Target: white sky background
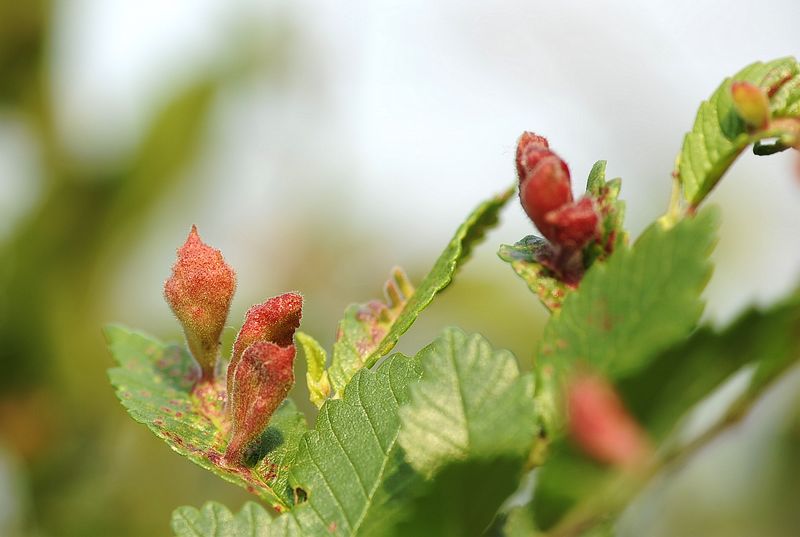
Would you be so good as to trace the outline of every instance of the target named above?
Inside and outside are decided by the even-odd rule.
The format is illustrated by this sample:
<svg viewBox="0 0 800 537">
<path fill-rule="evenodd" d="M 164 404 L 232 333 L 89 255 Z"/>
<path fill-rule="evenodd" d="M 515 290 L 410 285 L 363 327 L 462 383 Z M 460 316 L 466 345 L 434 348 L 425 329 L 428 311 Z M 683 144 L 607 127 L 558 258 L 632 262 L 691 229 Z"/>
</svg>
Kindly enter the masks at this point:
<svg viewBox="0 0 800 537">
<path fill-rule="evenodd" d="M 206 155 L 191 184 L 198 198 L 195 204 L 180 204 L 181 192 L 165 202 L 120 284 L 121 302 L 146 286 L 160 285 L 190 222 L 197 222 L 210 243 L 223 246 L 246 289 L 248 280 L 270 278 L 270 267 L 247 267 L 280 232 L 274 223 L 284 215 L 329 214 L 362 233 L 387 237 L 389 258 L 380 267 L 436 254 L 465 214 L 480 200 L 514 180 L 512 155 L 517 136 L 526 129 L 542 133 L 570 164 L 577 191 L 595 159 L 608 159 L 608 173 L 623 177 L 623 196 L 628 202 L 628 225 L 636 234 L 664 209 L 669 195 L 669 172 L 685 131 L 690 128 L 699 101 L 710 94 L 722 78 L 751 61 L 800 54 L 797 28 L 800 12 L 798 0 L 595 2 L 373 0 L 359 3 L 301 0 L 278 2 L 206 0 L 68 0 L 59 7 L 59 31 L 53 45 L 54 82 L 62 103 L 59 111 L 62 127 L 76 153 L 110 155 L 133 142 L 163 94 L 165 81 L 181 83 L 229 52 L 243 21 L 268 26 L 275 20 L 292 27 L 290 64 L 278 86 L 259 79 L 221 101 Z M 800 188 L 791 179 L 791 159 L 785 154 L 767 159 L 744 158 L 713 197 L 724 209 L 725 225 L 718 255 L 725 259 L 709 289 L 711 315 L 722 319 L 754 298 L 770 302 L 796 281 L 800 266 L 797 232 L 800 221 Z M 532 231 L 521 210 L 511 207 L 495 242 L 510 242 Z M 0 187 L 21 196 L 31 188 L 6 177 Z M 240 236 L 254 227 L 264 229 L 263 238 L 249 237 L 234 244 L 224 238 Z M 161 305 L 156 294 L 152 304 L 137 297 L 141 313 Z"/>
</svg>

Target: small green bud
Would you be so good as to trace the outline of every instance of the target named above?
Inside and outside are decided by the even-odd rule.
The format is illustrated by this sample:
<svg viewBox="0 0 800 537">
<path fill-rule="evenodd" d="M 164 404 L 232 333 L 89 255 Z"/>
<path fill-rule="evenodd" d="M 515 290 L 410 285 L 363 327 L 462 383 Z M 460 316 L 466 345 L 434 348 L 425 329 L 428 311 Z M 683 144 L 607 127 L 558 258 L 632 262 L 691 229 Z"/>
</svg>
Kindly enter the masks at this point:
<svg viewBox="0 0 800 537">
<path fill-rule="evenodd" d="M 225 324 L 236 283 L 235 272 L 226 264 L 220 251 L 209 246 L 200 239 L 196 227 L 193 226 L 185 243 L 177 252 L 177 260 L 172 269 L 172 276 L 165 282 L 164 291 L 165 299 L 182 325 L 190 352 L 201 366 L 203 380 L 212 380 L 221 334 Z"/>
<path fill-rule="evenodd" d="M 224 457 L 228 464 L 239 465 L 244 463 L 249 449 L 255 446 L 274 413 L 287 396 L 294 383 L 293 367 L 296 350 L 294 345 L 281 347 L 271 342 L 256 342 L 245 350 L 236 368 L 231 391 L 228 396 L 232 423 L 231 435 Z"/>
<path fill-rule="evenodd" d="M 738 114 L 746 124 L 753 128 L 762 129 L 766 127 L 770 118 L 769 100 L 767 94 L 759 87 L 751 83 L 743 81 L 736 81 L 731 86 L 731 93 L 733 100 L 734 106 Z"/>
</svg>

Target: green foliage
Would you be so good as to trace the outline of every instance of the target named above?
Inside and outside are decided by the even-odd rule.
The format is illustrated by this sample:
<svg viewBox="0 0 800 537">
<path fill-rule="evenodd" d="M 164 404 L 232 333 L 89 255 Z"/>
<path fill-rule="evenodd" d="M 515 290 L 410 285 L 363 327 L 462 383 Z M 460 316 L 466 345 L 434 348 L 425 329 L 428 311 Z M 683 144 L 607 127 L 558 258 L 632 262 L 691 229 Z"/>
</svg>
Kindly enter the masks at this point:
<svg viewBox="0 0 800 537">
<path fill-rule="evenodd" d="M 395 473 L 402 464 L 402 457 L 396 441 L 400 426 L 397 408 L 407 399 L 407 385 L 421 376 L 418 360 L 396 355 L 387 360 L 374 372 L 364 369 L 357 373 L 343 399 L 326 401 L 321 410 L 314 429 L 303 436 L 291 474 L 292 485 L 308 500 L 283 516 L 288 518 L 307 535 L 317 535 L 333 527 L 333 535 L 370 535 L 363 526 L 368 519 L 379 520 L 383 513 L 390 513 L 394 507 L 380 486 L 386 477 Z"/>
<path fill-rule="evenodd" d="M 192 390 L 198 374 L 198 366 L 183 346 L 164 344 L 143 334 L 131 331 L 119 326 L 108 326 L 105 331 L 108 347 L 120 366 L 109 370 L 109 376 L 119 398 L 134 420 L 144 424 L 174 450 L 202 467 L 231 482 L 246 488 L 274 506 L 285 508 L 293 504 L 293 495 L 288 486 L 288 469 L 294 459 L 300 438 L 307 428 L 304 417 L 290 400 L 285 401 L 274 415 L 269 427 L 265 430 L 257 454 L 259 459 L 255 466 L 230 468 L 220 464 L 227 442 L 223 427 L 223 403 L 214 390 L 199 394 Z"/>
<path fill-rule="evenodd" d="M 234 515 L 224 506 L 215 502 L 208 502 L 199 510 L 192 507 L 180 507 L 173 513 L 171 525 L 176 537 L 260 537 L 264 535 L 264 528 L 270 524 L 270 517 L 262 507 L 255 503 L 247 502 L 238 514 Z"/>
<path fill-rule="evenodd" d="M 372 303 L 350 306 L 339 326 L 337 341 L 334 346 L 332 363 L 329 371 L 330 379 L 337 393 L 341 392 L 355 373 L 362 367 L 371 367 L 382 357 L 389 353 L 403 333 L 409 329 L 419 315 L 431 302 L 436 295 L 450 284 L 457 270 L 469 256 L 473 247 L 483 239 L 486 232 L 498 222 L 498 213 L 515 192 L 512 188 L 480 204 L 459 228 L 416 291 L 407 280 L 396 273 L 393 276 L 396 286 L 391 281 L 387 285 L 387 289 L 399 288 L 402 300 L 393 300 L 393 293 L 389 292 L 389 304 Z"/>
<path fill-rule="evenodd" d="M 766 311 L 751 310 L 720 333 L 706 327 L 697 331 L 688 339 L 663 352 L 635 374 L 622 380 L 617 386 L 626 405 L 655 441 L 674 440 L 671 435 L 682 418 L 699 402 L 744 366 L 750 364 L 756 368 L 750 387 L 734 404 L 722 420 L 738 420 L 744 404 L 755 399 L 777 373 L 800 361 L 800 292 L 795 292 L 790 298 Z M 593 461 L 566 439 L 553 446 L 546 465 L 539 474 L 533 507 L 535 519 L 541 528 L 549 529 L 578 503 L 608 496 L 608 489 L 613 491 L 625 486 L 614 469 Z M 770 371 L 772 375 L 761 376 L 761 371 Z M 663 458 L 668 461 L 672 456 L 666 453 Z"/>
<path fill-rule="evenodd" d="M 327 354 L 320 344 L 311 336 L 302 332 L 296 332 L 295 337 L 297 342 L 303 350 L 307 364 L 307 383 L 310 399 L 319 409 L 330 394 L 331 389 L 328 374 L 326 370 Z"/>
<path fill-rule="evenodd" d="M 708 100 L 701 104 L 692 130 L 686 134 L 676 166 L 676 175 L 679 179 L 685 196 L 689 203 L 696 206 L 703 200 L 742 151 L 751 144 L 765 138 L 781 137 L 788 134 L 797 137 L 798 131 L 796 123 L 793 131 L 780 124 L 770 126 L 763 130 L 748 129 L 745 123 L 735 111 L 731 94 L 731 86 L 734 81 L 747 81 L 759 86 L 769 94 L 774 92 L 770 100 L 770 108 L 773 118 L 800 118 L 800 66 L 794 58 L 789 57 L 765 63 L 759 62 L 751 64 L 723 82 Z"/>
<path fill-rule="evenodd" d="M 747 364 L 757 364 L 751 389 L 761 388 L 779 372 L 800 358 L 800 292 L 795 292 L 793 296 L 765 311 L 754 309 L 747 312 L 722 332 L 706 327 L 697 331 L 688 339 L 662 353 L 638 373 L 621 381 L 618 385 L 619 391 L 631 412 L 653 437 L 660 440 L 670 433 L 682 416 L 737 371 Z"/>
<path fill-rule="evenodd" d="M 312 430 L 291 402 L 282 404 L 243 467 L 230 468 L 221 463 L 228 429 L 221 386 L 197 382 L 197 365 L 182 346 L 168 345 L 116 326 L 105 331 L 110 347 L 120 366 L 110 371 L 111 382 L 131 415 L 197 464 L 261 496 L 281 514 L 272 519 L 254 503 L 235 516 L 219 504 L 177 509 L 171 522 L 177 537 L 434 535 L 439 536 L 611 536 L 618 515 L 651 479 L 694 452 L 741 419 L 768 387 L 800 360 L 800 290 L 768 311 L 750 310 L 724 331 L 696 327 L 703 310 L 702 292 L 712 272 L 709 256 L 715 244 L 718 215 L 714 209 L 694 210 L 745 146 L 771 136 L 792 144 L 800 131 L 800 69 L 793 58 L 751 65 L 724 83 L 701 108 L 693 131 L 687 135 L 675 177 L 693 208 L 682 213 L 678 188 L 669 211 L 628 247 L 619 179 L 606 181 L 604 160 L 594 164 L 585 189 L 600 219 L 595 239 L 581 250 L 567 243 L 553 246 L 532 235 L 498 252 L 552 313 L 538 346 L 532 372 L 523 374 L 511 352 L 493 349 L 484 337 L 451 328 L 412 358 L 397 354 L 384 359 L 419 314 L 451 280 L 474 246 L 495 223 L 513 188 L 483 203 L 467 218 L 417 289 L 399 268 L 384 286 L 385 300 L 350 306 L 341 321 L 329 368 L 326 351 L 308 334 L 296 333 L 308 364 L 307 385 L 319 412 Z M 680 423 L 706 397 L 746 366 L 752 373 L 750 384 L 710 428 L 688 442 L 681 434 Z M 738 84 L 753 100 L 732 102 L 731 81 L 748 80 L 761 88 Z M 536 476 L 532 500 L 525 484 L 524 473 Z M 751 115 L 741 102 L 755 104 Z M 748 127 L 738 114 L 750 117 Z"/>
<path fill-rule="evenodd" d="M 418 471 L 427 476 L 433 475 L 441 466 L 455 460 L 503 455 L 523 455 L 529 451 L 536 435 L 537 425 L 531 375 L 520 376 L 516 360 L 509 351 L 493 351 L 488 342 L 478 334 L 468 336 L 458 329 L 450 328 L 430 346 L 422 350 L 418 355 L 423 367 L 422 381 L 412 386 L 409 404 L 400 409 L 402 427 L 399 442 L 405 451 L 407 460 Z"/>
<path fill-rule="evenodd" d="M 490 458 L 451 462 L 440 471 L 435 480 L 427 482 L 425 487 L 412 499 L 405 518 L 387 533 L 382 535 L 396 537 L 413 536 L 460 537 L 476 537 L 484 535 L 501 504 L 517 488 L 521 469 L 521 459 Z"/>
<path fill-rule="evenodd" d="M 584 252 L 585 258 L 584 263 L 588 268 L 597 260 L 603 260 L 612 252 L 626 245 L 628 237 L 624 227 L 625 205 L 619 198 L 622 182 L 621 177 L 606 181 L 606 161 L 602 160 L 595 163 L 589 175 L 587 182 L 586 192 L 595 199 L 601 217 L 600 228 L 600 240 L 592 242 L 587 246 Z"/>
<path fill-rule="evenodd" d="M 384 286 L 386 303 L 374 300 L 364 304 L 351 304 L 346 310 L 343 318 L 339 323 L 336 340 L 333 347 L 333 357 L 328 373 L 333 389 L 340 395 L 354 374 L 364 366 L 365 360 L 380 344 L 409 303 L 415 292 L 414 286 L 402 270 L 396 267 L 392 272 L 392 276 Z"/>
<path fill-rule="evenodd" d="M 717 226 L 717 212 L 706 209 L 693 218 L 684 220 L 667 231 L 656 224 L 651 225 L 630 249 L 619 250 L 605 263 L 595 265 L 585 276 L 578 291 L 569 295 L 558 314 L 553 316 L 546 325 L 538 353 L 543 363 L 551 364 L 556 370 L 566 371 L 582 363 L 613 377 L 622 377 L 633 373 L 659 352 L 688 335 L 699 318 L 703 308 L 700 295 L 711 274 L 711 266 L 707 259 L 715 242 L 714 232 Z"/>
</svg>

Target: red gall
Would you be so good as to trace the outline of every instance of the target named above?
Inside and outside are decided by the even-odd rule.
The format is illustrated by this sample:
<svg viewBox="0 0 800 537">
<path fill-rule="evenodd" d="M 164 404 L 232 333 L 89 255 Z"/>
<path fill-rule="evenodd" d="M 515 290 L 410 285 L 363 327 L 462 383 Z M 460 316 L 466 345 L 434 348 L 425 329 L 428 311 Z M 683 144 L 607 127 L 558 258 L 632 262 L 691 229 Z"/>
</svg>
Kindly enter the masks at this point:
<svg viewBox="0 0 800 537">
<path fill-rule="evenodd" d="M 250 345 L 243 353 L 235 370 L 232 389 L 228 399 L 232 425 L 231 435 L 224 458 L 228 464 L 239 465 L 244 463 L 250 450 L 255 447 L 274 413 L 287 396 L 295 381 L 293 368 L 296 351 L 294 345 L 280 346 L 274 343 L 261 341 Z"/>
<path fill-rule="evenodd" d="M 242 326 L 234 342 L 231 359 L 228 366 L 227 381 L 228 394 L 232 391 L 235 372 L 241 357 L 247 347 L 259 341 L 272 342 L 282 347 L 292 345 L 294 333 L 301 321 L 303 300 L 302 296 L 295 292 L 289 292 L 271 298 L 260 304 L 252 306 L 247 312 Z"/>
<path fill-rule="evenodd" d="M 217 359 L 220 337 L 226 321 L 236 284 L 236 276 L 232 268 L 226 264 L 220 251 L 205 244 L 199 236 L 196 227 L 193 225 L 185 244 L 177 250 L 177 259 L 172 268 L 172 276 L 165 282 L 164 293 L 166 300 L 183 327 L 189 350 L 201 367 L 203 380 L 212 380 L 215 363 Z"/>
</svg>

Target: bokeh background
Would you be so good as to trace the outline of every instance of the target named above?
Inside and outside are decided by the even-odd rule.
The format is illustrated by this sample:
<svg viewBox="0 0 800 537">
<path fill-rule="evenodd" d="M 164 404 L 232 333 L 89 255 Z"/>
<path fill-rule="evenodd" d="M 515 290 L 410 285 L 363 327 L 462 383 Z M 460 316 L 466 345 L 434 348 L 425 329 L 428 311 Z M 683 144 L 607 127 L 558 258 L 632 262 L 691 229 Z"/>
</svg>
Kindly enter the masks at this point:
<svg viewBox="0 0 800 537">
<path fill-rule="evenodd" d="M 369 2 L 238 0 L 0 0 L 0 536 L 166 536 L 172 508 L 217 499 L 236 509 L 250 496 L 179 457 L 125 414 L 104 375 L 111 363 L 99 328 L 115 320 L 172 340 L 181 334 L 161 296 L 161 286 L 192 222 L 238 271 L 239 285 L 226 334 L 229 340 L 248 306 L 287 289 L 300 289 L 306 296 L 304 329 L 329 347 L 346 304 L 376 297 L 391 266 L 400 265 L 419 280 L 472 206 L 514 181 L 513 152 L 517 136 L 526 128 L 544 134 L 571 166 L 578 191 L 594 160 L 607 159 L 609 174 L 623 177 L 629 229 L 635 235 L 666 208 L 673 160 L 698 105 L 724 77 L 750 62 L 800 53 L 798 0 L 599 2 L 373 0 Z M 650 489 L 620 524 L 623 535 L 704 536 L 798 535 L 800 516 L 795 512 L 800 490 L 800 378 L 796 374 L 777 387 L 744 426 Z M 769 304 L 794 287 L 800 275 L 800 186 L 795 155 L 788 152 L 766 159 L 745 155 L 710 198 L 725 211 L 715 275 L 707 290 L 709 323 L 724 323 L 749 303 Z M 473 260 L 400 343 L 401 351 L 413 352 L 448 324 L 480 331 L 528 363 L 545 318 L 544 310 L 495 254 L 497 246 L 532 232 L 520 208 L 513 204 Z M 734 381 L 708 407 L 737 392 Z"/>
</svg>

